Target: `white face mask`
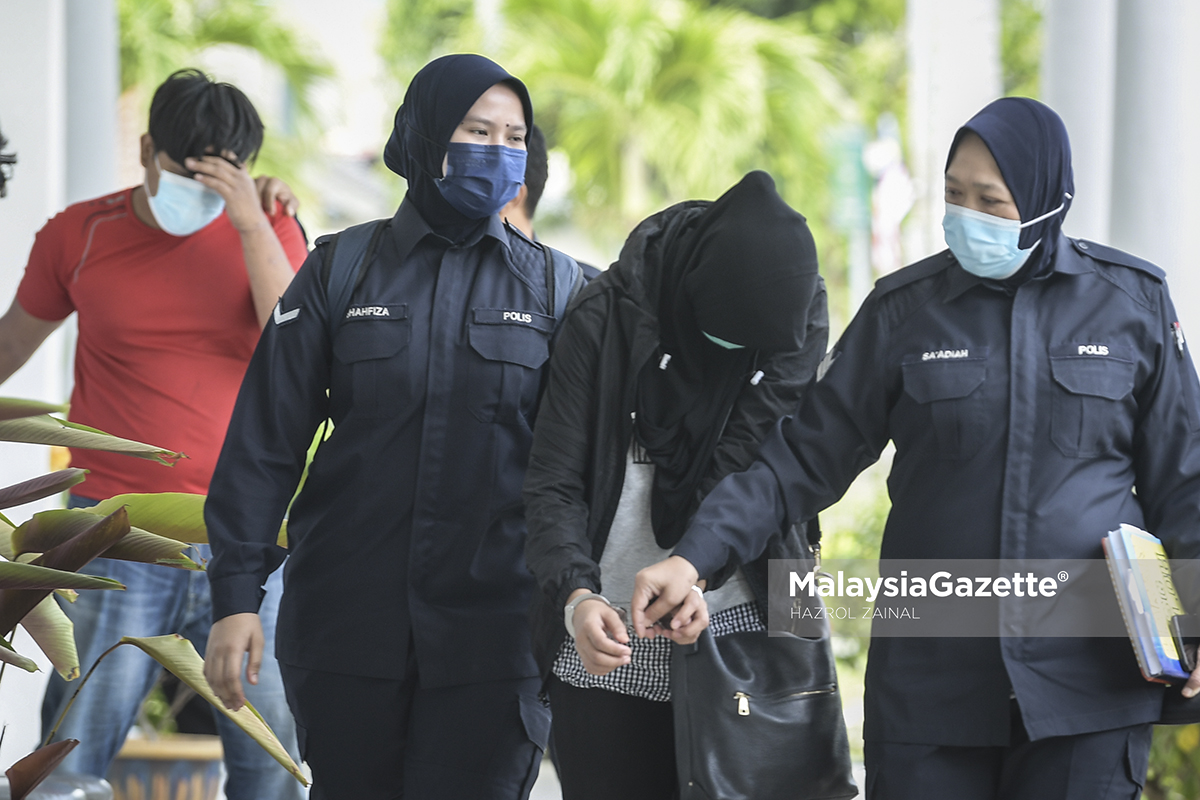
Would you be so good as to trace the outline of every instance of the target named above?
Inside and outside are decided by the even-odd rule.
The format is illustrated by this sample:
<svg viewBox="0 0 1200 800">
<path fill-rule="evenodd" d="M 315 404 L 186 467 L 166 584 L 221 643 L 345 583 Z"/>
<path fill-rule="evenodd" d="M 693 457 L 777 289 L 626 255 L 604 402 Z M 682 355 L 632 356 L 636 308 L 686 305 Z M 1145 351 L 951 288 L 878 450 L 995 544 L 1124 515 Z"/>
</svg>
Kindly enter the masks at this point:
<svg viewBox="0 0 1200 800">
<path fill-rule="evenodd" d="M 161 229 L 169 234 L 181 237 L 188 236 L 202 229 L 215 220 L 224 211 L 225 201 L 220 194 L 197 181 L 162 169 L 156 153 L 154 160 L 158 173 L 158 190 L 156 195 L 151 195 L 147 181 L 145 188 L 151 213 Z"/>
</svg>

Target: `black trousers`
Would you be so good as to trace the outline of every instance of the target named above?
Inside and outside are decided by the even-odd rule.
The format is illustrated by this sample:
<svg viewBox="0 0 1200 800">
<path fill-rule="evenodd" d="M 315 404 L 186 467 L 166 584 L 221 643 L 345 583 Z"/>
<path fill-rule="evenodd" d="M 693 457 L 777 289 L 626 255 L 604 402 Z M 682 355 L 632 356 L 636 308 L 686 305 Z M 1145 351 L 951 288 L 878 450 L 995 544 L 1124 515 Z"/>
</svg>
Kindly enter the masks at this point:
<svg viewBox="0 0 1200 800">
<path fill-rule="evenodd" d="M 448 687 L 422 688 L 413 668 L 406 680 L 387 680 L 308 670 L 280 663 L 287 697 L 296 721 L 300 753 L 313 772 L 312 800 L 525 800 L 535 783 L 549 731 L 549 712 L 538 699 L 539 677 Z"/>
<path fill-rule="evenodd" d="M 934 797 L 949 800 L 1138 800 L 1145 780 L 1153 726 L 1145 724 L 1094 733 L 1050 738 L 1029 742 L 1015 700 L 1013 706 L 1012 743 L 1007 747 L 966 747 L 906 744 L 866 741 L 864 751 L 867 779 L 866 800 L 929 800 Z"/>
<path fill-rule="evenodd" d="M 652 701 L 595 688 L 578 688 L 551 677 L 548 688 L 554 719 L 552 733 L 557 766 L 564 800 L 671 800 L 678 797 L 677 775 L 675 762 L 673 717 L 670 703 Z"/>
</svg>

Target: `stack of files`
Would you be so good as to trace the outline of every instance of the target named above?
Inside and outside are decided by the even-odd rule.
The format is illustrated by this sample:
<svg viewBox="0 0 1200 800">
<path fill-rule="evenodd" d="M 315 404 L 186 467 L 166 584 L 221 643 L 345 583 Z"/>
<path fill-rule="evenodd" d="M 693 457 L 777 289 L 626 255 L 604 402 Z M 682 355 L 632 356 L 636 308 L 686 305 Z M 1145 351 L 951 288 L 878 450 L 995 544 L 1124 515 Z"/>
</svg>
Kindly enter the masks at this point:
<svg viewBox="0 0 1200 800">
<path fill-rule="evenodd" d="M 1108 566 L 1125 623 L 1143 676 L 1150 681 L 1167 683 L 1188 678 L 1190 673 L 1181 662 L 1170 627 L 1171 617 L 1184 614 L 1171 574 L 1170 564 L 1161 540 L 1134 526 L 1122 523 L 1118 530 L 1109 532 L 1102 542 Z"/>
</svg>

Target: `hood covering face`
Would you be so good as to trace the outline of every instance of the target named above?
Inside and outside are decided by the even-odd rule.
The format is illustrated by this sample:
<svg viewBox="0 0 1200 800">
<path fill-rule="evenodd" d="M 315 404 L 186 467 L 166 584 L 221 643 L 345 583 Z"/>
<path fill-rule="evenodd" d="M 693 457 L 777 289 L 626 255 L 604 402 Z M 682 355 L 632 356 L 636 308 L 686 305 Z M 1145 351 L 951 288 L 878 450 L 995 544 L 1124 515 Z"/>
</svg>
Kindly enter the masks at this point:
<svg viewBox="0 0 1200 800">
<path fill-rule="evenodd" d="M 656 467 L 651 499 L 651 517 L 657 544 L 666 549 L 677 543 L 698 503 L 698 487 L 708 469 L 731 407 L 752 376 L 759 350 L 798 350 L 805 338 L 809 310 L 818 286 L 817 252 L 804 217 L 789 207 L 778 194 L 769 174 L 753 171 L 714 203 L 691 201 L 674 206 L 638 226 L 611 270 L 628 284 L 645 287 L 644 307 L 657 318 L 661 350 L 640 371 L 636 394 L 636 435 Z M 704 332 L 746 348 L 727 350 L 705 338 Z M 641 232 L 649 227 L 661 232 L 648 240 Z"/>
<path fill-rule="evenodd" d="M 993 101 L 973 117 L 956 133 L 946 164 L 947 169 L 963 136 L 968 132 L 974 132 L 983 140 L 995 160 L 1019 211 L 1022 221 L 1034 220 L 1063 206 L 1060 212 L 1022 229 L 1019 241 L 1019 248 L 1028 249 L 1040 240 L 1041 245 L 1017 275 L 1026 277 L 1043 272 L 1052 262 L 1059 235 L 1074 192 L 1070 146 L 1066 128 L 1058 114 L 1044 104 L 1028 98 L 1010 97 Z"/>
<path fill-rule="evenodd" d="M 701 330 L 719 338 L 749 348 L 775 351 L 793 349 L 803 343 L 806 322 L 805 313 L 813 296 L 817 266 L 816 248 L 803 216 L 787 205 L 777 193 L 772 178 L 763 171 L 751 172 L 713 204 L 702 219 L 700 232 L 677 273 L 684 295 Z M 677 305 L 675 311 L 681 315 L 686 309 Z"/>
<path fill-rule="evenodd" d="M 496 83 L 503 83 L 512 88 L 522 102 L 527 129 L 533 129 L 533 110 L 525 85 L 491 60 L 475 54 L 456 54 L 441 57 L 424 66 L 414 77 L 395 116 L 394 129 L 384 149 L 384 161 L 388 168 L 408 181 L 407 195 L 430 226 L 440 234 L 457 241 L 482 221 L 468 218 L 452 207 L 442 196 L 435 182 L 442 177 L 442 164 L 451 135 L 480 96 Z"/>
</svg>

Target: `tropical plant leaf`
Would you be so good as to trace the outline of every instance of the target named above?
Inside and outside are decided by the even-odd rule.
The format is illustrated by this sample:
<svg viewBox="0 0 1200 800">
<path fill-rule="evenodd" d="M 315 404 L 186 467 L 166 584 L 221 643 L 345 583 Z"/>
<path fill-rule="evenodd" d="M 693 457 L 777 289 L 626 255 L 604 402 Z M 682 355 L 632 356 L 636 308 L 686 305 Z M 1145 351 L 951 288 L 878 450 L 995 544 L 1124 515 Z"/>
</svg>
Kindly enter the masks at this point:
<svg viewBox="0 0 1200 800">
<path fill-rule="evenodd" d="M 28 553 L 45 552 L 77 535 L 95 523 L 96 515 L 84 509 L 54 509 L 36 514 L 11 533 L 11 546 L 18 557 Z M 103 557 L 136 562 L 158 564 L 192 570 L 203 570 L 201 566 L 183 554 L 187 544 L 132 527 L 129 534 L 102 553 Z"/>
<path fill-rule="evenodd" d="M 31 589 L 50 590 L 67 588 L 74 589 L 120 590 L 126 587 L 114 579 L 59 570 L 33 564 L 4 561 L 0 561 L 0 589 Z"/>
<path fill-rule="evenodd" d="M 0 489 L 0 509 L 21 505 L 60 493 L 85 480 L 88 470 L 75 468 L 61 470 Z"/>
<path fill-rule="evenodd" d="M 197 544 L 209 542 L 204 517 L 205 495 L 186 493 L 155 493 L 151 494 L 127 494 L 117 495 L 91 507 L 80 510 L 95 514 L 108 514 L 121 505 L 126 505 L 133 527 L 182 542 Z M 287 547 L 286 521 L 281 526 L 277 542 L 280 547 Z"/>
<path fill-rule="evenodd" d="M 17 398 L 0 397 L 0 421 L 57 413 L 62 413 L 67 410 L 67 406 L 62 404 L 51 404 L 33 400 Z"/>
<path fill-rule="evenodd" d="M 153 494 L 121 494 L 105 500 L 95 506 L 80 510 L 95 514 L 106 515 L 122 505 L 126 506 L 132 526 L 179 542 L 192 543 L 207 543 L 207 536 L 203 511 L 206 497 L 200 494 L 182 493 L 157 493 Z"/>
<path fill-rule="evenodd" d="M 185 455 L 167 449 L 114 436 L 87 426 L 42 415 L 0 422 L 0 441 L 6 441 L 63 446 L 119 453 L 157 461 L 169 467 Z"/>
<path fill-rule="evenodd" d="M 33 660 L 18 653 L 4 640 L 0 638 L 0 662 L 7 663 L 31 673 L 40 671 L 39 667 Z"/>
<path fill-rule="evenodd" d="M 258 712 L 249 703 L 236 712 L 229 711 L 215 694 L 203 674 L 204 662 L 196 651 L 191 642 L 176 634 L 153 637 L 125 637 L 121 639 L 121 644 L 131 644 L 143 650 L 226 716 L 232 720 L 305 786 L 309 785 L 303 774 Z"/>
<path fill-rule="evenodd" d="M 11 535 L 15 529 L 3 515 L 0 515 L 0 556 L 10 561 L 16 560 L 16 556 L 12 549 L 11 540 Z"/>
<path fill-rule="evenodd" d="M 130 530 L 126 513 L 122 509 L 99 520 L 92 526 L 73 538 L 46 551 L 34 561 L 37 565 L 70 571 L 76 571 L 125 536 Z M 43 589 L 2 589 L 0 593 L 0 636 L 7 636 L 21 619 L 47 596 L 51 590 Z"/>
<path fill-rule="evenodd" d="M 72 681 L 79 677 L 80 669 L 73 624 L 51 594 L 21 619 L 20 625 L 26 630 L 60 675 L 66 681 Z"/>
<path fill-rule="evenodd" d="M 76 739 L 66 739 L 40 748 L 17 762 L 5 772 L 9 782 L 9 791 L 11 800 L 24 800 L 40 784 L 46 779 L 63 760 L 80 742 Z"/>
</svg>

